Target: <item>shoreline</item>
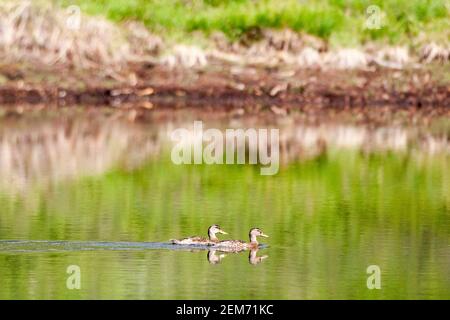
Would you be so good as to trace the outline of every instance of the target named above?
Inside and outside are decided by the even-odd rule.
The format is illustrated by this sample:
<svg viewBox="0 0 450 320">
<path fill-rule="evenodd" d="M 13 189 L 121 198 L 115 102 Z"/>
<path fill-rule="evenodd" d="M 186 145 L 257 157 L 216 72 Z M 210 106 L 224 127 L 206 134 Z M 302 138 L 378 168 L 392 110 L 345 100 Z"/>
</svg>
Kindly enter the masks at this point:
<svg viewBox="0 0 450 320">
<path fill-rule="evenodd" d="M 237 73 L 233 65 L 217 65 L 202 69 L 168 68 L 164 66 L 150 66 L 140 64 L 132 67 L 125 72 L 124 80 L 111 79 L 96 77 L 100 70 L 84 70 L 82 76 L 71 74 L 69 69 L 63 68 L 24 70 L 4 67 L 0 71 L 7 79 L 0 87 L 0 104 L 4 105 L 49 103 L 59 105 L 81 104 L 104 105 L 119 107 L 134 104 L 138 107 L 152 109 L 155 105 L 180 107 L 187 106 L 207 106 L 213 104 L 236 109 L 257 106 L 261 109 L 273 108 L 274 113 L 286 114 L 296 109 L 312 105 L 318 108 L 330 108 L 377 107 L 388 106 L 414 108 L 434 107 L 434 109 L 449 110 L 450 102 L 450 86 L 436 76 L 436 72 L 441 72 L 449 67 L 436 65 L 431 67 L 418 69 L 392 70 L 381 68 L 370 70 L 336 70 L 264 68 L 241 68 Z"/>
<path fill-rule="evenodd" d="M 0 42 L 0 104 L 9 105 L 24 103 L 52 103 L 57 105 L 80 104 L 98 104 L 119 107 L 134 104 L 151 110 L 154 106 L 207 106 L 213 104 L 236 109 L 244 108 L 271 109 L 276 114 L 288 114 L 296 109 L 312 105 L 318 108 L 339 108 L 392 106 L 421 108 L 438 105 L 440 110 L 450 105 L 450 48 L 431 37 L 410 39 L 407 45 L 399 43 L 391 46 L 386 43 L 369 42 L 357 48 L 330 46 L 329 40 L 285 27 L 280 29 L 264 27 L 252 28 L 233 41 L 222 34 L 195 34 L 175 43 L 168 37 L 152 33 L 139 19 L 114 22 L 102 17 L 86 15 L 80 11 L 75 24 L 71 15 L 61 7 L 13 2 L 0 6 L 0 16 L 4 21 L 4 34 Z"/>
</svg>

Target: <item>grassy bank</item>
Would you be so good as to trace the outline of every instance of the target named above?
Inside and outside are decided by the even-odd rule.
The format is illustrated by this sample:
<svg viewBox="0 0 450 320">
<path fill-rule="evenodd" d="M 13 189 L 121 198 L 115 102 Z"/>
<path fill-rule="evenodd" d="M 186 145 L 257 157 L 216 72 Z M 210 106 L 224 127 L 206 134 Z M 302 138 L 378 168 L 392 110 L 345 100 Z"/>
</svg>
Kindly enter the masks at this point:
<svg viewBox="0 0 450 320">
<path fill-rule="evenodd" d="M 101 0 L 97 1 L 83 0 L 57 0 L 59 4 L 65 6 L 72 4 L 78 5 L 85 13 L 104 16 L 114 21 L 133 19 L 141 21 L 154 32 L 170 36 L 177 39 L 186 38 L 186 34 L 199 30 L 208 35 L 218 30 L 234 40 L 255 27 L 272 28 L 290 28 L 294 30 L 308 33 L 330 41 L 331 45 L 358 45 L 370 41 L 379 41 L 392 44 L 407 43 L 414 39 L 424 38 L 428 41 L 448 42 L 450 26 L 448 0 L 366 0 L 362 1 L 326 0 L 309 1 L 295 0 L 280 1 L 276 0 L 151 0 Z M 367 16 L 366 10 L 371 5 L 378 5 L 384 14 L 381 29 L 368 29 L 364 27 Z"/>
</svg>

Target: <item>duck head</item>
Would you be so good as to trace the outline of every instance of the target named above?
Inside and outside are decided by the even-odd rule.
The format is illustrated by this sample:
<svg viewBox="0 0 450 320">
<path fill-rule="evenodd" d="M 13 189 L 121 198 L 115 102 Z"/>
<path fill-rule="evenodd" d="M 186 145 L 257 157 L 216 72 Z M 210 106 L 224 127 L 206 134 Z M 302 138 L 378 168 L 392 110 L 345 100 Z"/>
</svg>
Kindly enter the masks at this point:
<svg viewBox="0 0 450 320">
<path fill-rule="evenodd" d="M 258 244 L 257 238 L 258 236 L 265 237 L 269 237 L 269 236 L 263 233 L 261 229 L 257 228 L 252 228 L 249 233 L 250 242 L 253 244 Z"/>
<path fill-rule="evenodd" d="M 228 233 L 222 230 L 219 225 L 215 224 L 208 228 L 208 235 L 210 240 L 213 241 L 217 241 L 219 240 L 216 236 L 217 233 L 224 234 L 228 234 Z"/>
</svg>

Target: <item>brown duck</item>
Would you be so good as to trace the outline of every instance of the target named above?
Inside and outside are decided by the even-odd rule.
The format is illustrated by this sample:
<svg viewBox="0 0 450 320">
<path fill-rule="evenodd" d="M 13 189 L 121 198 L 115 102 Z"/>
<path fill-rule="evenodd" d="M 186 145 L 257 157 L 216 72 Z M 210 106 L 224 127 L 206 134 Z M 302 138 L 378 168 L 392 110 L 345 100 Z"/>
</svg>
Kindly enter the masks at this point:
<svg viewBox="0 0 450 320">
<path fill-rule="evenodd" d="M 170 240 L 172 244 L 187 245 L 212 245 L 219 242 L 219 240 L 216 235 L 217 233 L 224 234 L 228 234 L 220 228 L 220 226 L 216 224 L 214 224 L 208 228 L 208 239 L 198 236 L 194 236 L 181 239 L 170 239 Z"/>
</svg>

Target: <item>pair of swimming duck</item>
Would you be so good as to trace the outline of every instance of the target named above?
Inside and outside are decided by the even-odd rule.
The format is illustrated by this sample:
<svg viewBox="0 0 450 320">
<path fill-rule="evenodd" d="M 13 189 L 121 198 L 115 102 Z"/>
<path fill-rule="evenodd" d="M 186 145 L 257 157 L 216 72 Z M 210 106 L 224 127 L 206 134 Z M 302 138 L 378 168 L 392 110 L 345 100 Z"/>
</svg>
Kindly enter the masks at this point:
<svg viewBox="0 0 450 320">
<path fill-rule="evenodd" d="M 173 239 L 169 240 L 174 244 L 189 245 L 204 245 L 211 246 L 218 249 L 222 251 L 234 251 L 250 249 L 254 249 L 258 248 L 259 244 L 257 240 L 257 236 L 265 237 L 269 236 L 265 234 L 258 228 L 252 228 L 249 233 L 250 242 L 247 242 L 239 240 L 225 240 L 221 241 L 217 238 L 216 234 L 229 234 L 222 230 L 219 225 L 214 224 L 208 228 L 208 239 L 202 237 L 196 236 L 180 239 Z"/>
</svg>

